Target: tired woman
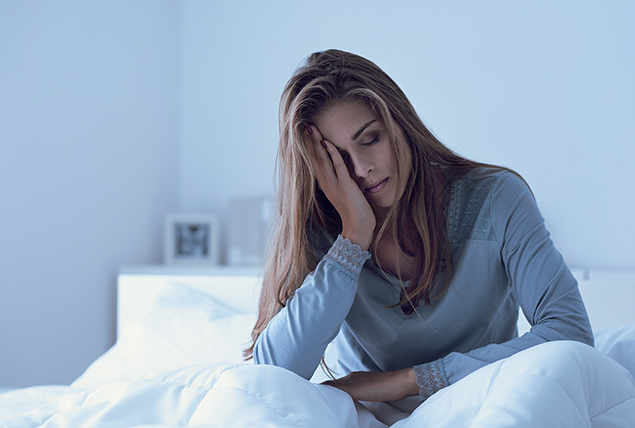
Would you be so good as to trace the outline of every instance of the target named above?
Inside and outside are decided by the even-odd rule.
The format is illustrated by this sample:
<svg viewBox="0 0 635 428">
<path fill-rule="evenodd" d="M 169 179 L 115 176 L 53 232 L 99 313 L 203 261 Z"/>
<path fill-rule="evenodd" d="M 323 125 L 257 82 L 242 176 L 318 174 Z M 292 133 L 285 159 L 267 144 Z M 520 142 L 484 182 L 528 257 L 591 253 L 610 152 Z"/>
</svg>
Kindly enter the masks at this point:
<svg viewBox="0 0 635 428">
<path fill-rule="evenodd" d="M 506 168 L 470 161 L 447 148 L 427 129 L 398 85 L 374 63 L 354 54 L 333 50 L 313 53 L 295 73 L 284 89 L 280 109 L 280 141 L 278 155 L 277 221 L 265 269 L 258 319 L 252 334 L 253 343 L 246 353 L 258 363 L 282 366 L 309 380 L 332 342 L 336 359 L 326 364 L 338 379 L 326 382 L 349 393 L 357 401 L 388 401 L 419 395 L 422 400 L 484 366 L 550 340 L 571 340 L 593 345 L 593 337 L 588 317 L 573 275 L 554 246 L 529 187 L 518 174 Z M 517 327 L 520 306 L 532 330 L 518 338 Z"/>
</svg>

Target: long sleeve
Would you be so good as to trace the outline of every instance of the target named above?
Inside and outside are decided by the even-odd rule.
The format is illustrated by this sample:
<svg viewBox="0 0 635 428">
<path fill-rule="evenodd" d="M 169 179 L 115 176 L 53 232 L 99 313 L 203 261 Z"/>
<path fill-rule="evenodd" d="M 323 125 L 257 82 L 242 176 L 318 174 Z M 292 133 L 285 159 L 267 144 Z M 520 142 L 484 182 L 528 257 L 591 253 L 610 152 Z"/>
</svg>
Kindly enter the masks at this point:
<svg viewBox="0 0 635 428">
<path fill-rule="evenodd" d="M 310 273 L 295 294 L 272 320 L 258 338 L 254 348 L 254 360 L 256 364 L 270 364 L 286 368 L 307 379 L 310 378 L 319 364 L 327 346 L 337 334 L 352 305 L 357 288 L 358 279 L 363 265 L 370 256 L 368 252 L 362 251 L 360 247 L 339 236 L 328 252 L 320 262 L 314 271 Z"/>
<path fill-rule="evenodd" d="M 517 302 L 532 326 L 531 330 L 522 336 L 499 344 L 494 343 L 464 353 L 454 352 L 434 362 L 432 367 L 439 366 L 446 383 L 452 384 L 474 371 L 490 363 L 510 356 L 520 351 L 543 342 L 557 340 L 573 340 L 593 345 L 593 337 L 589 320 L 575 280 L 560 254 L 554 246 L 535 201 L 528 188 L 519 178 L 511 174 L 503 174 L 492 189 L 488 202 L 491 225 L 491 236 L 499 244 L 501 261 L 508 280 L 511 285 L 512 301 Z M 429 370 L 418 369 L 429 376 Z"/>
</svg>

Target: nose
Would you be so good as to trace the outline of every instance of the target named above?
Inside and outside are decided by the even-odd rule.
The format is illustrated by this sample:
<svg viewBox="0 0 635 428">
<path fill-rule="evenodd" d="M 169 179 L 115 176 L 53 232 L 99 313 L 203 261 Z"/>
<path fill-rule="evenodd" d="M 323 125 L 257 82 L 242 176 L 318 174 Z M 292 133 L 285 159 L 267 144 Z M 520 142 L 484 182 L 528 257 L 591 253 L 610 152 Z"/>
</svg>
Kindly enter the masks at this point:
<svg viewBox="0 0 635 428">
<path fill-rule="evenodd" d="M 374 168 L 374 163 L 370 160 L 358 155 L 349 155 L 349 172 L 359 178 L 366 178 L 369 174 Z"/>
</svg>

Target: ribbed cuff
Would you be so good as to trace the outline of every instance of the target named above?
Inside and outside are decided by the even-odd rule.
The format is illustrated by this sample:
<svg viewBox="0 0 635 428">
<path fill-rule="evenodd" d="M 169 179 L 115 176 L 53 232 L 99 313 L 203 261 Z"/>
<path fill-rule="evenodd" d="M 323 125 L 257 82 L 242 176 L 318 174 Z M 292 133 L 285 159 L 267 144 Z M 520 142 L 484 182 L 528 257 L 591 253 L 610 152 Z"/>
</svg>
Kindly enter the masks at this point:
<svg viewBox="0 0 635 428">
<path fill-rule="evenodd" d="M 368 251 L 363 251 L 359 245 L 353 243 L 348 239 L 338 235 L 336 240 L 328 252 L 325 257 L 329 257 L 333 261 L 350 273 L 355 277 L 359 277 L 362 268 L 364 264 L 371 256 Z"/>
<path fill-rule="evenodd" d="M 444 367 L 442 359 L 413 367 L 416 375 L 416 383 L 420 388 L 419 395 L 425 400 L 438 391 L 450 385 Z"/>
</svg>

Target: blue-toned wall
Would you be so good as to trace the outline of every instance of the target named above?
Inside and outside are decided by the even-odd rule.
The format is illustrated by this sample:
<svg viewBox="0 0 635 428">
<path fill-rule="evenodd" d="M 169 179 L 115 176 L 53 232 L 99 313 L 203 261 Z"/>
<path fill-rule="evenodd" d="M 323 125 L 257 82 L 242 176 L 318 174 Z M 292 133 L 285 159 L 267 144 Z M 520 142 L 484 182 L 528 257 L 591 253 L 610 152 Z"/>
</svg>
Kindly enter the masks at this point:
<svg viewBox="0 0 635 428">
<path fill-rule="evenodd" d="M 166 1 L 1 1 L 0 11 L 0 386 L 12 387 L 36 384 L 69 383 L 115 341 L 116 270 L 121 264 L 160 262 L 162 253 L 162 223 L 166 212 L 177 210 L 178 108 L 178 3 Z"/>
</svg>

